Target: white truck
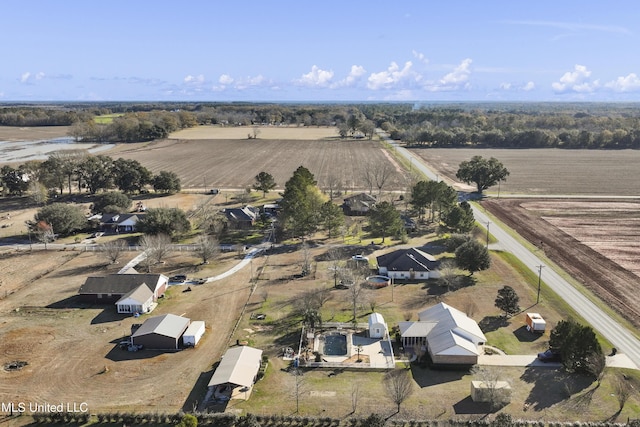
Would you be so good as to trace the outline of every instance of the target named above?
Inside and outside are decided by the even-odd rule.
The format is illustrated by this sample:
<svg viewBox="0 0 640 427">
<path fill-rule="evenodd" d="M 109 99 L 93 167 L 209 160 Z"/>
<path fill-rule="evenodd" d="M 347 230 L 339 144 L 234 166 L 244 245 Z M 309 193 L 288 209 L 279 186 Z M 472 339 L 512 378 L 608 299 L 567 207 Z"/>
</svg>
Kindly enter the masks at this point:
<svg viewBox="0 0 640 427">
<path fill-rule="evenodd" d="M 526 322 L 528 331 L 534 333 L 544 333 L 546 329 L 546 322 L 539 313 L 526 313 Z"/>
</svg>

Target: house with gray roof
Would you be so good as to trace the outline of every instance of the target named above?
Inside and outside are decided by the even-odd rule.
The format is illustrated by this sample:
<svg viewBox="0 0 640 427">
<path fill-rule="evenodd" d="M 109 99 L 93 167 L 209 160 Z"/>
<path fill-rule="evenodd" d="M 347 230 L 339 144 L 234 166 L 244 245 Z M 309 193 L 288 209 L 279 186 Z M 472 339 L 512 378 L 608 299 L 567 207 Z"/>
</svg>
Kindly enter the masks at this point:
<svg viewBox="0 0 640 427">
<path fill-rule="evenodd" d="M 434 364 L 449 365 L 473 365 L 477 363 L 478 357 L 482 353 L 486 338 L 477 323 L 462 312 L 444 303 L 440 303 L 418 313 L 419 321 L 415 322 L 400 322 L 399 327 L 404 348 L 415 348 L 419 350 L 428 352 L 430 357 Z"/>
<path fill-rule="evenodd" d="M 93 303 L 116 303 L 126 295 L 136 290 L 143 284 L 152 292 L 152 298 L 153 302 L 164 295 L 168 285 L 168 277 L 162 274 L 141 274 L 137 273 L 131 274 L 110 274 L 106 276 L 92 276 L 87 278 L 85 282 L 79 289 L 78 293 L 82 301 Z M 138 291 L 135 298 L 143 298 L 142 292 Z"/>
<path fill-rule="evenodd" d="M 396 280 L 423 280 L 441 277 L 438 269 L 439 265 L 439 261 L 430 254 L 423 251 L 417 248 L 410 248 L 408 249 L 400 249 L 377 257 L 378 270 L 380 275 L 386 276 Z"/>
<path fill-rule="evenodd" d="M 228 221 L 229 225 L 236 229 L 243 229 L 250 228 L 254 225 L 260 214 L 258 209 L 250 205 L 247 205 L 241 208 L 226 208 L 222 211 L 226 217 Z"/>
<path fill-rule="evenodd" d="M 365 193 L 358 193 L 343 199 L 343 212 L 347 215 L 366 215 L 372 207 L 376 204 L 377 200 L 375 196 Z"/>
<path fill-rule="evenodd" d="M 145 349 L 166 350 L 172 350 L 179 349 L 182 345 L 182 335 L 187 329 L 190 323 L 190 319 L 172 314 L 167 314 L 159 316 L 150 317 L 132 334 L 131 339 L 133 345 L 142 345 Z"/>
</svg>

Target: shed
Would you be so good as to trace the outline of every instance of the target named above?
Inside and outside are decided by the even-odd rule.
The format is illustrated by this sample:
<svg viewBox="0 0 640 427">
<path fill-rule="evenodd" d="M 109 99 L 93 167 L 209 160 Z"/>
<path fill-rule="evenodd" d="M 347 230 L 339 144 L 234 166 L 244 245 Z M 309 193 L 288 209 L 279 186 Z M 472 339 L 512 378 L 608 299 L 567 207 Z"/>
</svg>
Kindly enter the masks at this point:
<svg viewBox="0 0 640 427">
<path fill-rule="evenodd" d="M 246 346 L 232 347 L 225 353 L 220 363 L 209 382 L 208 386 L 222 389 L 230 398 L 246 396 L 256 380 L 261 364 L 262 350 Z M 233 392 L 238 387 L 246 392 L 238 394 Z"/>
<path fill-rule="evenodd" d="M 484 402 L 509 401 L 511 394 L 511 387 L 509 383 L 505 381 L 471 381 L 471 392 L 470 390 L 471 397 L 474 402 Z"/>
<path fill-rule="evenodd" d="M 382 315 L 374 312 L 370 314 L 368 322 L 369 330 L 369 338 L 385 338 L 387 335 L 387 326 Z"/>
<path fill-rule="evenodd" d="M 183 335 L 183 345 L 186 347 L 192 347 L 196 346 L 205 332 L 205 321 L 193 321 L 186 330 Z"/>
<path fill-rule="evenodd" d="M 152 317 L 146 320 L 131 336 L 132 344 L 142 346 L 149 349 L 160 349 L 164 350 L 180 348 L 182 335 L 189 326 L 190 319 L 184 317 L 171 314 Z"/>
<path fill-rule="evenodd" d="M 531 332 L 535 332 L 544 333 L 546 326 L 546 322 L 539 313 L 528 312 L 530 313 L 526 313 L 526 318 L 527 330 Z"/>
</svg>

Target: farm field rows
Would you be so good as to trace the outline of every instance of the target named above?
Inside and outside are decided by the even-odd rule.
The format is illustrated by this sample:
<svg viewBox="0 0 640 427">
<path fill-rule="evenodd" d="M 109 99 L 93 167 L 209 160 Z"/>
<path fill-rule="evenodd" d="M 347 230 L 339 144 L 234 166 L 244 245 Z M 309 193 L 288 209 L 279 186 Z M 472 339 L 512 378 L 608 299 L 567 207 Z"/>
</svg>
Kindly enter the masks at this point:
<svg viewBox="0 0 640 427">
<path fill-rule="evenodd" d="M 174 171 L 181 179 L 183 188 L 203 188 L 244 189 L 253 185 L 256 175 L 262 171 L 270 173 L 274 178 L 279 188 L 283 188 L 285 183 L 299 166 L 304 166 L 312 172 L 321 188 L 326 188 L 332 177 L 342 183 L 342 190 L 347 192 L 368 190 L 363 179 L 363 172 L 368 168 L 389 168 L 392 174 L 384 187 L 385 190 L 403 190 L 406 186 L 405 170 L 389 156 L 377 140 L 279 140 L 249 139 L 240 140 L 220 139 L 176 140 L 172 139 L 144 144 L 125 144 L 107 153 L 115 158 L 135 159 L 156 174 L 160 170 Z"/>
<path fill-rule="evenodd" d="M 420 157 L 439 173 L 453 181 L 457 180 L 455 176 L 460 163 L 477 155 L 487 158 L 494 157 L 501 161 L 510 172 L 506 181 L 500 184 L 500 195 L 541 195 L 640 196 L 640 190 L 637 185 L 640 180 L 640 150 L 571 150 L 549 149 L 470 149 L 464 148 L 456 149 L 423 148 L 410 151 Z M 488 189 L 488 194 L 495 195 L 498 191 L 498 185 Z"/>
<path fill-rule="evenodd" d="M 490 199 L 482 202 L 482 206 L 530 242 L 542 250 L 546 256 L 559 265 L 573 277 L 583 283 L 604 301 L 636 326 L 640 328 L 640 296 L 637 289 L 640 280 L 640 202 L 632 201 L 597 200 L 519 199 Z"/>
</svg>

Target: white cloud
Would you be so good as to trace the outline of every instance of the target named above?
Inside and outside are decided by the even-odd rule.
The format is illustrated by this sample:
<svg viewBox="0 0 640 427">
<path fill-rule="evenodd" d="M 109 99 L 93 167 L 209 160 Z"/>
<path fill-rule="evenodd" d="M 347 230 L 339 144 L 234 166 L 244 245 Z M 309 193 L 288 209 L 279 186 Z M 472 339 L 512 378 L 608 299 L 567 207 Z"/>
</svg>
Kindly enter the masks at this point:
<svg viewBox="0 0 640 427">
<path fill-rule="evenodd" d="M 459 85 L 466 82 L 468 80 L 470 73 L 470 67 L 472 60 L 468 58 L 463 60 L 461 64 L 455 68 L 452 72 L 444 76 L 439 82 L 443 85 Z"/>
<path fill-rule="evenodd" d="M 205 82 L 205 78 L 204 75 L 200 74 L 196 76 L 188 75 L 184 78 L 184 82 L 188 84 L 192 84 L 197 85 L 201 84 Z"/>
<path fill-rule="evenodd" d="M 20 82 L 24 84 L 31 84 L 35 81 L 43 80 L 46 76 L 44 72 L 39 72 L 34 74 L 28 71 L 23 73 L 20 77 Z"/>
<path fill-rule="evenodd" d="M 551 83 L 553 90 L 558 93 L 572 92 L 585 93 L 592 92 L 600 86 L 599 80 L 592 81 L 588 78 L 591 76 L 591 71 L 587 69 L 587 66 L 576 64 L 573 71 L 568 71 L 561 77 L 559 81 Z"/>
<path fill-rule="evenodd" d="M 325 87 L 329 86 L 334 75 L 333 71 L 329 71 L 321 69 L 315 65 L 313 65 L 311 70 L 308 74 L 303 74 L 300 79 L 296 80 L 296 84 L 297 83 L 304 86 L 317 87 Z"/>
<path fill-rule="evenodd" d="M 621 76 L 614 80 L 605 84 L 605 87 L 609 88 L 617 92 L 631 92 L 640 90 L 640 79 L 635 73 L 631 73 L 626 76 Z"/>
<path fill-rule="evenodd" d="M 218 81 L 220 84 L 227 85 L 232 84 L 234 81 L 234 79 L 230 76 L 226 74 L 224 74 L 219 77 Z"/>
<path fill-rule="evenodd" d="M 448 91 L 464 89 L 469 89 L 470 85 L 468 81 L 471 73 L 470 67 L 472 62 L 471 58 L 466 58 L 449 73 L 444 76 L 439 80 L 435 82 L 430 82 L 425 85 L 425 89 L 433 92 L 440 91 Z"/>
<path fill-rule="evenodd" d="M 363 66 L 356 65 L 352 65 L 349 75 L 344 79 L 332 86 L 332 88 L 339 87 L 354 86 L 361 78 L 365 73 L 366 75 L 366 71 Z"/>
<path fill-rule="evenodd" d="M 31 73 L 30 72 L 26 72 L 22 74 L 20 80 L 21 83 L 26 83 L 28 82 L 31 75 Z"/>
<path fill-rule="evenodd" d="M 398 86 L 404 82 L 413 81 L 413 80 L 418 81 L 421 77 L 412 71 L 412 61 L 407 61 L 402 69 L 394 62 L 392 62 L 386 71 L 370 74 L 367 85 L 368 88 L 373 90 L 386 89 Z"/>
<path fill-rule="evenodd" d="M 412 51 L 414 57 L 420 62 L 428 65 L 429 61 L 424 54 L 415 50 Z"/>
<path fill-rule="evenodd" d="M 524 84 L 515 84 L 508 82 L 504 82 L 499 85 L 500 89 L 504 91 L 523 91 L 527 92 L 532 90 L 535 89 L 535 83 L 532 81 L 530 81 Z"/>
</svg>

